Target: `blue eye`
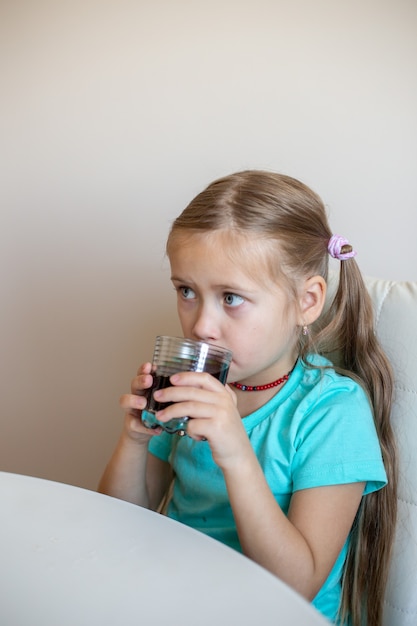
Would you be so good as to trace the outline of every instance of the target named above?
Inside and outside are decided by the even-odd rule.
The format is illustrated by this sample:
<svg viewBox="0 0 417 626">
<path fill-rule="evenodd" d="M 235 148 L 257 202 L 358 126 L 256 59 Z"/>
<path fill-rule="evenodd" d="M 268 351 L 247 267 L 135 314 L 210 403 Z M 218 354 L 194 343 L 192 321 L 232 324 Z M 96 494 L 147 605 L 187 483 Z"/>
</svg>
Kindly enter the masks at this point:
<svg viewBox="0 0 417 626">
<path fill-rule="evenodd" d="M 227 293 L 224 297 L 224 300 L 227 306 L 233 307 L 237 307 L 238 306 L 244 302 L 244 298 L 236 294 L 231 293 Z"/>
<path fill-rule="evenodd" d="M 191 288 L 182 286 L 184 287 L 180 287 L 179 290 L 181 294 L 184 299 L 191 299 L 195 298 L 195 294 L 193 290 Z"/>
</svg>

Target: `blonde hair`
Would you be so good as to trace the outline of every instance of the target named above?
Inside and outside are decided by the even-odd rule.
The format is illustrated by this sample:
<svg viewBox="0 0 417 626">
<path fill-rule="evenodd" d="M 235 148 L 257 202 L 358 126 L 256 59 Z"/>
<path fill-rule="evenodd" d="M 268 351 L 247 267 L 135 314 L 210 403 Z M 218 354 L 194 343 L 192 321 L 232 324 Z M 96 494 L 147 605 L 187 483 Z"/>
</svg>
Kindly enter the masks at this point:
<svg viewBox="0 0 417 626">
<path fill-rule="evenodd" d="M 391 367 L 375 335 L 372 303 L 355 258 L 340 261 L 340 273 L 337 291 L 328 311 L 322 315 L 307 337 L 300 334 L 299 354 L 304 361 L 313 348 L 323 354 L 328 354 L 336 349 L 341 357 L 338 369 L 359 380 L 370 398 L 388 480 L 386 487 L 363 498 L 351 531 L 349 550 L 344 570 L 341 612 L 342 619 L 349 615 L 353 626 L 370 626 L 381 626 L 383 603 L 396 521 L 397 467 L 395 443 L 390 418 L 393 389 L 393 377 Z M 279 264 L 274 262 L 269 244 L 269 267 L 275 276 L 283 280 L 295 299 L 299 281 L 315 275 L 328 279 L 328 243 L 332 235 L 324 206 L 319 196 L 297 179 L 271 172 L 250 170 L 233 174 L 214 181 L 190 203 L 173 223 L 167 242 L 168 253 L 177 235 L 218 231 L 235 232 L 244 236 L 256 236 L 274 243 L 279 253 Z"/>
</svg>

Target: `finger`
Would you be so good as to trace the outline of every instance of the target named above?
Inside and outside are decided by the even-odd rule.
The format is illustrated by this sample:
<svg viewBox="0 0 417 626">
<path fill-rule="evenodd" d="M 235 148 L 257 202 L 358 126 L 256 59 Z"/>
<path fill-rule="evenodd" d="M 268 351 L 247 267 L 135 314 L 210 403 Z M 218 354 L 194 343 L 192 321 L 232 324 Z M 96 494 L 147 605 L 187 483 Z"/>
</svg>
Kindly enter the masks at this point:
<svg viewBox="0 0 417 626">
<path fill-rule="evenodd" d="M 140 416 L 136 416 L 128 415 L 129 422 L 129 426 L 132 431 L 136 433 L 141 433 L 147 435 L 148 437 L 162 433 L 162 427 L 158 426 L 154 428 L 147 428 L 142 422 Z"/>
<path fill-rule="evenodd" d="M 120 397 L 119 403 L 122 409 L 129 411 L 136 410 L 142 411 L 141 410 L 145 409 L 147 402 L 146 397 L 141 395 L 129 394 L 125 394 Z"/>
<path fill-rule="evenodd" d="M 137 441 L 147 444 L 152 437 L 160 435 L 162 431 L 162 427 L 158 427 L 154 429 L 150 429 L 145 427 L 140 418 L 140 417 L 132 415 L 131 413 L 127 413 L 125 420 L 125 429 L 128 435 L 129 436 Z"/>
<path fill-rule="evenodd" d="M 193 419 L 189 419 L 187 423 L 186 433 L 188 437 L 196 441 L 207 442 L 209 437 L 202 432 L 206 429 L 203 428 L 205 424 L 200 421 L 196 422 L 197 421 Z"/>
<path fill-rule="evenodd" d="M 206 419 L 215 419 L 220 423 L 227 418 L 227 414 L 237 411 L 231 402 L 219 402 L 203 400 L 200 398 L 197 400 L 189 400 L 178 402 L 174 402 L 156 413 L 156 416 L 159 421 L 165 422 L 174 418 L 181 418 L 185 415 L 195 419 L 199 418 Z"/>
<path fill-rule="evenodd" d="M 222 385 L 217 391 L 212 391 L 198 387 L 193 386 L 189 387 L 184 386 L 178 387 L 171 386 L 153 392 L 153 396 L 156 402 L 163 404 L 170 403 L 185 403 L 192 402 L 210 405 L 214 404 L 217 405 L 223 402 L 230 403 L 231 398 Z"/>
<path fill-rule="evenodd" d="M 131 382 L 131 390 L 133 394 L 139 394 L 145 390 L 149 389 L 153 383 L 153 376 L 148 373 L 144 374 L 141 374 L 135 377 Z"/>
<path fill-rule="evenodd" d="M 141 365 L 140 366 L 137 371 L 137 375 L 146 374 L 147 374 L 151 373 L 152 369 L 152 365 L 150 362 L 146 362 Z"/>
<path fill-rule="evenodd" d="M 203 388 L 215 391 L 224 388 L 224 385 L 215 377 L 207 372 L 178 372 L 170 377 L 171 384 L 175 386 L 181 386 Z"/>
</svg>

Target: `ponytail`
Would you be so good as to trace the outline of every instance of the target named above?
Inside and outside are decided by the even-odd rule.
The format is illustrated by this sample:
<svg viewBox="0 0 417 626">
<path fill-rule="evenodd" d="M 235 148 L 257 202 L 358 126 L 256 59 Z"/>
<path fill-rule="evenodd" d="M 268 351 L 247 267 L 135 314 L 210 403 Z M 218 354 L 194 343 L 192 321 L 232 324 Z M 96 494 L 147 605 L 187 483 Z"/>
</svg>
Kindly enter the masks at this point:
<svg viewBox="0 0 417 626">
<path fill-rule="evenodd" d="M 339 356 L 339 368 L 343 374 L 354 377 L 360 382 L 367 393 L 373 408 L 375 424 L 379 439 L 388 482 L 385 488 L 369 494 L 363 499 L 352 528 L 350 545 L 345 566 L 341 612 L 342 616 L 349 614 L 353 626 L 361 626 L 365 615 L 367 626 L 380 626 L 382 622 L 383 603 L 395 530 L 397 499 L 397 466 L 395 441 L 390 419 L 394 385 L 392 368 L 376 337 L 372 302 L 357 264 L 353 258 L 341 261 L 338 287 L 333 300 L 321 323 L 315 340 L 323 353 L 336 348 Z"/>
</svg>

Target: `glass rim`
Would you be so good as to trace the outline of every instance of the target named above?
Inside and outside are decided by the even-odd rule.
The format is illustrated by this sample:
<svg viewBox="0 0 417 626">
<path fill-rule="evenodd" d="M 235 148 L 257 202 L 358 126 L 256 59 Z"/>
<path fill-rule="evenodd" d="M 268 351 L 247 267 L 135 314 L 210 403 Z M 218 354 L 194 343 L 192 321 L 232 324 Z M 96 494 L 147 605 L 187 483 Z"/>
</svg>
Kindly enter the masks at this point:
<svg viewBox="0 0 417 626">
<path fill-rule="evenodd" d="M 173 336 L 169 335 L 157 335 L 155 341 L 155 349 L 165 340 L 175 342 L 175 345 L 181 346 L 180 345 L 192 348 L 206 348 L 210 354 L 218 354 L 223 355 L 226 357 L 232 358 L 232 351 L 228 348 L 214 344 L 210 342 L 199 340 L 195 340 L 184 337 Z"/>
</svg>

